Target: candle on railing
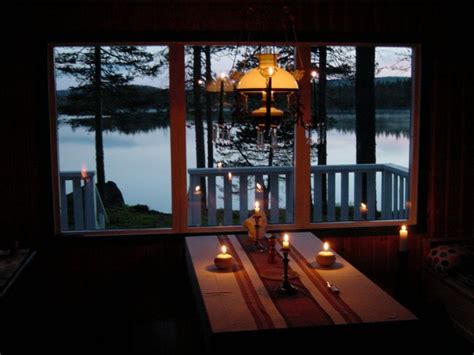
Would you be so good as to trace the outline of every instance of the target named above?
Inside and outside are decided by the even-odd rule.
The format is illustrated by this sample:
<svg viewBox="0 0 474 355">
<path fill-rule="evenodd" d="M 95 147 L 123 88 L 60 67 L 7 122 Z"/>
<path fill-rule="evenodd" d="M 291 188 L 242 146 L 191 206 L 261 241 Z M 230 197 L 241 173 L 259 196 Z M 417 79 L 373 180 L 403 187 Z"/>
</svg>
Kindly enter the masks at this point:
<svg viewBox="0 0 474 355">
<path fill-rule="evenodd" d="M 220 254 L 216 255 L 214 262 L 215 266 L 219 269 L 224 270 L 230 269 L 232 266 L 232 255 L 227 253 L 227 247 L 224 245 L 222 245 Z"/>
<path fill-rule="evenodd" d="M 228 180 L 232 180 L 232 173 L 230 172 L 228 172 Z"/>
<path fill-rule="evenodd" d="M 198 185 L 194 188 L 194 192 L 192 192 L 196 195 L 200 195 L 201 194 L 201 190 L 200 185 Z"/>
<path fill-rule="evenodd" d="M 258 192 L 262 192 L 262 185 L 260 183 L 256 183 L 256 191 Z"/>
<path fill-rule="evenodd" d="M 408 250 L 408 232 L 407 227 L 406 225 L 402 225 L 400 230 L 399 233 L 399 251 L 400 251 L 404 252 Z"/>
<path fill-rule="evenodd" d="M 85 164 L 82 164 L 81 171 L 81 178 L 83 181 L 87 181 L 88 179 L 88 174 L 87 169 Z"/>
<path fill-rule="evenodd" d="M 217 168 L 222 168 L 223 164 L 222 162 L 218 162 L 217 164 Z"/>
<path fill-rule="evenodd" d="M 360 206 L 360 214 L 363 219 L 366 219 L 367 217 L 367 213 L 368 209 L 366 204 L 365 203 L 361 203 Z"/>
<path fill-rule="evenodd" d="M 284 234 L 282 244 L 282 250 L 286 250 L 286 251 L 290 249 L 289 239 L 289 235 L 288 234 Z"/>
<path fill-rule="evenodd" d="M 334 254 L 330 251 L 329 250 L 329 246 L 328 242 L 324 242 L 323 247 L 324 250 L 320 251 L 316 256 L 316 260 L 318 264 L 325 267 L 328 266 L 332 265 L 334 263 L 336 258 Z"/>
</svg>

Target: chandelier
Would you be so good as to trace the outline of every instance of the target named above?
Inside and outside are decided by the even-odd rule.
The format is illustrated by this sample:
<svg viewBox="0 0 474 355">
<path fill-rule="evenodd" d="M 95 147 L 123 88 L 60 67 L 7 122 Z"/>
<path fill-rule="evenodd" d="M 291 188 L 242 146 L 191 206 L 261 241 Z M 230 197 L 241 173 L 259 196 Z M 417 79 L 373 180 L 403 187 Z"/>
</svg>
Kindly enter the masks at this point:
<svg viewBox="0 0 474 355">
<path fill-rule="evenodd" d="M 286 95 L 288 106 L 290 106 L 291 97 L 299 90 L 296 76 L 301 76 L 302 73 L 294 72 L 298 75 L 293 74 L 278 66 L 277 61 L 277 55 L 273 53 L 262 53 L 257 56 L 259 63 L 258 67 L 252 69 L 246 73 L 238 82 L 236 86 L 236 91 L 245 97 L 247 103 L 249 95 L 261 95 L 261 106 L 249 114 L 256 120 L 257 138 L 257 146 L 262 147 L 265 141 L 267 137 L 274 148 L 277 144 L 277 129 L 285 113 L 275 106 L 275 96 L 281 94 Z"/>
</svg>

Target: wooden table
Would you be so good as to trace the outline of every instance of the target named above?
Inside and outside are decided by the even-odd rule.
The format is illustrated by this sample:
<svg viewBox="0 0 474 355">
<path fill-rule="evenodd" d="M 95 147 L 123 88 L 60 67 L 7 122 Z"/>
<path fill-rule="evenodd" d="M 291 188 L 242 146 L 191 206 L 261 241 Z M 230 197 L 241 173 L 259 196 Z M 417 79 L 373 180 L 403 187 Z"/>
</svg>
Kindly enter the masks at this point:
<svg viewBox="0 0 474 355">
<path fill-rule="evenodd" d="M 243 343 L 229 339 L 230 334 L 273 334 L 265 342 L 275 338 L 275 334 L 283 333 L 285 338 L 291 334 L 312 334 L 316 331 L 325 337 L 334 335 L 333 341 L 344 335 L 363 336 L 365 332 L 379 337 L 383 334 L 382 329 L 398 330 L 407 330 L 417 318 L 409 311 L 355 268 L 336 252 L 336 263 L 328 268 L 322 268 L 315 262 L 315 254 L 322 249 L 322 242 L 310 232 L 291 233 L 290 269 L 298 276 L 289 280 L 299 288 L 295 296 L 282 295 L 275 291 L 280 283 L 279 277 L 282 267 L 280 247 L 281 240 L 277 237 L 277 264 L 268 264 L 266 252 L 252 251 L 252 243 L 248 241 L 246 236 L 236 235 L 186 237 L 186 245 L 188 257 L 188 266 L 191 277 L 195 282 L 195 291 L 200 304 L 206 330 L 213 342 L 220 337 L 237 345 Z M 218 271 L 213 264 L 214 257 L 219 252 L 221 244 L 225 244 L 233 256 L 234 266 L 230 272 Z M 337 286 L 341 292 L 335 294 L 326 286 L 326 280 Z M 277 275 L 275 280 L 271 275 Z"/>
</svg>

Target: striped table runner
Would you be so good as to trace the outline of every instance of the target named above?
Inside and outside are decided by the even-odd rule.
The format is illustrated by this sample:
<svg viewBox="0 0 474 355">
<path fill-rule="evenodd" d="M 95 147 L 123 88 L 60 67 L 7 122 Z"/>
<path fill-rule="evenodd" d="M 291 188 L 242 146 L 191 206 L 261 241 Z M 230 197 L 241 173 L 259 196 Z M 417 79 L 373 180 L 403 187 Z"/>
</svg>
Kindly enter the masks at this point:
<svg viewBox="0 0 474 355">
<path fill-rule="evenodd" d="M 190 264 L 197 282 L 211 328 L 214 333 L 295 327 L 322 326 L 340 324 L 379 322 L 398 320 L 411 320 L 417 318 L 338 255 L 336 264 L 332 268 L 322 269 L 316 264 L 314 254 L 322 248 L 322 242 L 312 234 L 304 232 L 291 234 L 290 268 L 298 275 L 290 280 L 298 289 L 297 294 L 291 296 L 281 295 L 276 290 L 282 281 L 261 276 L 271 273 L 277 275 L 283 272 L 280 250 L 281 242 L 278 237 L 276 248 L 278 253 L 275 264 L 268 264 L 267 253 L 252 251 L 252 244 L 245 235 L 231 235 L 186 237 L 186 243 Z M 220 251 L 220 245 L 226 245 L 229 253 L 233 255 L 234 266 L 232 271 L 226 272 L 217 270 L 213 264 L 214 257 Z M 333 283 L 340 289 L 339 295 L 332 292 L 326 287 L 326 281 Z"/>
</svg>

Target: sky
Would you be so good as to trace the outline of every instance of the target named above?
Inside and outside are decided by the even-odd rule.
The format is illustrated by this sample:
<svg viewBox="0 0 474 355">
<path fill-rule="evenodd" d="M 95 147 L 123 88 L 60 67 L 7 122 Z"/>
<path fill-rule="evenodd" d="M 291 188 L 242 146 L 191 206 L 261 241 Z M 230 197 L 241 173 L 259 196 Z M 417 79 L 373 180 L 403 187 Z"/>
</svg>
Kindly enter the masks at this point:
<svg viewBox="0 0 474 355">
<path fill-rule="evenodd" d="M 376 77 L 398 76 L 411 77 L 411 64 L 410 60 L 412 52 L 411 48 L 403 47 L 376 47 L 376 62 L 377 64 Z M 139 77 L 133 80 L 132 84 L 154 86 L 156 87 L 167 88 L 169 85 L 168 67 L 165 67 L 158 76 L 153 78 L 147 77 Z M 231 71 L 234 61 L 235 55 L 225 56 L 212 55 L 212 70 L 215 74 L 228 73 Z M 72 77 L 56 73 L 56 84 L 57 90 L 62 90 L 67 89 L 72 86 L 77 86 L 76 80 Z M 154 46 L 147 46 L 146 50 L 156 54 L 162 47 Z M 73 47 L 58 47 L 55 49 L 56 53 L 64 51 L 70 51 L 74 49 Z"/>
</svg>

